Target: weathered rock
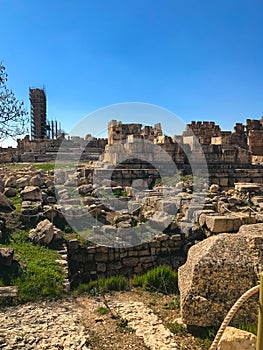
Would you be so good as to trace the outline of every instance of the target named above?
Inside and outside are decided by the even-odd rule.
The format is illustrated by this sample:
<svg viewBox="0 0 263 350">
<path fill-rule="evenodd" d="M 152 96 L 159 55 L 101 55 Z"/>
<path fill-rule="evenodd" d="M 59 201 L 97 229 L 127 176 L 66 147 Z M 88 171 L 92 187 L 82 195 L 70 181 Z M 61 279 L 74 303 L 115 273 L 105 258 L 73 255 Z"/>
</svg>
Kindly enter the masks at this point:
<svg viewBox="0 0 263 350">
<path fill-rule="evenodd" d="M 252 192 L 257 193 L 261 191 L 261 188 L 259 184 L 253 183 L 235 183 L 235 190 L 239 192 L 243 192 L 245 193 L 249 192 L 250 193 Z"/>
<path fill-rule="evenodd" d="M 0 248 L 0 265 L 11 266 L 13 261 L 14 251 L 12 248 Z"/>
<path fill-rule="evenodd" d="M 62 239 L 63 237 L 63 232 L 59 229 L 55 227 L 54 228 L 54 234 L 53 239 L 54 241 L 58 241 Z"/>
<path fill-rule="evenodd" d="M 212 193 L 217 193 L 219 190 L 219 185 L 215 184 L 212 184 L 209 189 L 209 192 Z"/>
<path fill-rule="evenodd" d="M 164 212 L 158 212 L 152 216 L 149 220 L 149 223 L 152 228 L 157 229 L 161 229 L 163 230 L 167 228 L 172 221 L 174 216 L 166 213 Z"/>
<path fill-rule="evenodd" d="M 16 182 L 17 187 L 20 188 L 24 188 L 29 185 L 30 178 L 29 176 L 25 176 L 25 177 L 18 178 Z"/>
<path fill-rule="evenodd" d="M 254 350 L 256 349 L 256 345 L 257 337 L 253 334 L 249 332 L 232 327 L 227 327 L 225 330 L 221 339 L 218 346 L 218 350 Z"/>
<path fill-rule="evenodd" d="M 42 201 L 42 193 L 39 187 L 33 186 L 26 186 L 21 192 L 21 198 L 25 201 L 29 200 L 30 201 Z"/>
<path fill-rule="evenodd" d="M 34 243 L 49 244 L 52 240 L 54 236 L 54 226 L 47 218 L 39 223 L 35 229 L 30 230 L 29 235 L 30 240 Z"/>
<path fill-rule="evenodd" d="M 23 201 L 22 203 L 21 214 L 26 215 L 36 215 L 42 208 L 42 204 L 41 202 Z"/>
<path fill-rule="evenodd" d="M 6 197 L 15 197 L 17 193 L 15 188 L 11 187 L 7 187 L 6 189 L 5 187 L 4 194 Z"/>
<path fill-rule="evenodd" d="M 16 187 L 16 177 L 12 175 L 13 176 L 8 177 L 5 181 L 5 182 L 4 186 L 7 187 Z"/>
<path fill-rule="evenodd" d="M 245 214 L 237 216 L 235 215 L 206 215 L 205 222 L 208 229 L 213 233 L 237 232 L 241 225 L 248 224 L 252 224 L 256 223 L 256 217 Z"/>
<path fill-rule="evenodd" d="M 33 176 L 30 180 L 30 183 L 28 183 L 32 186 L 38 186 L 38 187 L 42 186 L 44 182 L 43 178 L 39 175 L 35 175 L 37 176 Z"/>
<path fill-rule="evenodd" d="M 78 190 L 80 195 L 84 196 L 91 193 L 93 190 L 93 185 L 91 184 L 84 184 L 80 186 L 79 185 Z"/>
<path fill-rule="evenodd" d="M 14 208 L 13 202 L 6 197 L 3 193 L 0 193 L 0 208 L 5 209 L 13 210 Z"/>
<path fill-rule="evenodd" d="M 242 294 L 257 283 L 258 277 L 258 269 L 263 267 L 263 224 L 251 225 L 243 226 L 240 233 L 234 234 L 222 234 L 211 237 L 197 244 L 190 248 L 186 264 L 179 268 L 179 287 L 181 294 L 181 310 L 183 322 L 188 325 L 204 327 L 220 325 L 230 308 Z M 258 295 L 247 301 L 235 316 L 235 323 L 242 324 L 245 320 L 249 323 L 256 323 L 258 310 Z"/>
</svg>

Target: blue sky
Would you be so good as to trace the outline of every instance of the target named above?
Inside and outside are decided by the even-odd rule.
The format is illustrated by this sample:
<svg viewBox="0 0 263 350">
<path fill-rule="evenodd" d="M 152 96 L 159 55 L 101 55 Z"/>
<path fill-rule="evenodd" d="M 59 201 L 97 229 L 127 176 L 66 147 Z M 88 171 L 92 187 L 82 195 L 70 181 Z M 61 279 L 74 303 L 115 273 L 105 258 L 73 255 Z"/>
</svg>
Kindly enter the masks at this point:
<svg viewBox="0 0 263 350">
<path fill-rule="evenodd" d="M 77 121 L 97 109 L 113 104 L 127 102 L 140 102 L 158 105 L 171 111 L 187 122 L 194 120 L 213 120 L 221 125 L 223 130 L 232 129 L 236 121 L 245 122 L 246 118 L 260 118 L 263 113 L 263 26 L 262 22 L 263 0 L 129 0 L 84 0 L 66 1 L 0 0 L 1 24 L 2 29 L 0 58 L 6 66 L 9 77 L 8 86 L 12 88 L 18 98 L 23 99 L 29 109 L 28 88 L 45 86 L 48 99 L 48 118 L 60 121 L 65 130 L 69 131 Z M 108 119 L 106 115 L 96 122 L 106 126 Z M 89 132 L 94 133 L 95 119 L 91 119 Z M 172 132 L 174 126 L 172 117 L 169 126 Z"/>
</svg>

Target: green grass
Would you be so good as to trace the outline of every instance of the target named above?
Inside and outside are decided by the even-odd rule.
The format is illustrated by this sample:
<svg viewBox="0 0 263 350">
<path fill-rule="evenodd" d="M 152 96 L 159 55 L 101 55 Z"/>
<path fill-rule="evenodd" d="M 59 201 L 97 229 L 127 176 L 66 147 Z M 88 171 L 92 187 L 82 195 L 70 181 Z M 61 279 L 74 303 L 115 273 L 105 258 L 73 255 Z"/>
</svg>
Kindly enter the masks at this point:
<svg viewBox="0 0 263 350">
<path fill-rule="evenodd" d="M 174 323 L 167 323 L 166 325 L 167 327 L 173 334 L 178 335 L 184 336 L 187 335 L 187 330 L 185 326 L 176 322 L 172 322 Z"/>
<path fill-rule="evenodd" d="M 179 295 L 175 295 L 171 301 L 165 304 L 164 305 L 164 309 L 171 310 L 180 310 L 180 297 Z"/>
<path fill-rule="evenodd" d="M 28 241 L 27 234 L 26 232 L 22 232 L 14 237 L 15 240 L 10 242 L 7 246 L 13 248 L 15 252 L 15 257 L 18 261 L 20 265 L 15 265 L 1 269 L 0 274 L 0 285 L 15 285 L 19 287 L 18 296 L 15 301 L 20 303 L 30 301 L 34 301 L 59 297 L 63 294 L 63 274 L 61 268 L 55 261 L 60 255 L 56 252 L 42 246 L 34 245 Z"/>
<path fill-rule="evenodd" d="M 257 326 L 256 326 L 252 324 L 241 324 L 243 325 L 238 325 L 237 328 L 251 333 L 255 335 L 257 335 Z"/>
<path fill-rule="evenodd" d="M 129 281 L 126 277 L 122 276 L 112 276 L 114 277 L 104 278 L 98 279 L 85 284 L 81 284 L 74 290 L 74 294 L 78 295 L 84 293 L 88 293 L 92 295 L 96 295 L 105 293 L 111 291 L 121 291 L 130 290 Z"/>
<path fill-rule="evenodd" d="M 178 294 L 178 277 L 177 272 L 173 271 L 170 267 L 166 266 L 160 266 L 155 268 L 140 276 L 134 276 L 134 278 L 129 280 L 129 279 L 123 276 L 115 276 L 107 278 L 103 278 L 95 280 L 90 281 L 89 283 L 81 284 L 74 289 L 74 294 L 78 295 L 82 293 L 87 293 L 95 295 L 106 293 L 112 291 L 122 291 L 129 290 L 133 286 L 139 286 L 151 292 L 160 292 L 166 294 Z M 179 301 L 179 297 L 175 296 L 169 305 L 167 303 L 167 308 L 177 308 Z"/>
<path fill-rule="evenodd" d="M 178 274 L 169 267 L 167 266 L 160 266 L 140 276 L 135 276 L 131 281 L 132 286 L 140 286 L 149 291 L 156 292 L 160 292 L 166 294 L 174 294 L 178 293 Z"/>
<path fill-rule="evenodd" d="M 100 315 L 105 315 L 109 313 L 110 312 L 108 308 L 103 306 L 99 307 L 96 309 L 96 312 Z"/>
<path fill-rule="evenodd" d="M 22 206 L 22 197 L 21 199 L 20 194 L 18 194 L 14 197 L 10 198 L 15 206 L 16 207 L 16 211 L 19 213 L 21 212 Z"/>
<path fill-rule="evenodd" d="M 120 332 L 124 333 L 129 332 L 129 333 L 134 332 L 133 328 L 129 327 L 128 324 L 128 320 L 126 319 L 121 319 L 121 320 L 117 322 L 117 327 Z"/>
</svg>

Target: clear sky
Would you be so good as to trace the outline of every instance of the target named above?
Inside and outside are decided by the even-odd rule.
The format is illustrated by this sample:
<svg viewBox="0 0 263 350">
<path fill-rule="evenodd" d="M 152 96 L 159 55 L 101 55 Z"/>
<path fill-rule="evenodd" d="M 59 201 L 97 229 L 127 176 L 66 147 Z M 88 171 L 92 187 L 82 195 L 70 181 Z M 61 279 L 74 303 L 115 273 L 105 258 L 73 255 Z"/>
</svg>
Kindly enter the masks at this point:
<svg viewBox="0 0 263 350">
<path fill-rule="evenodd" d="M 255 0 L 81 0 L 70 1 L 54 0 L 37 1 L 33 0 L 0 0 L 1 32 L 0 58 L 6 66 L 9 77 L 8 85 L 15 93 L 18 98 L 23 99 L 29 110 L 28 87 L 46 87 L 48 101 L 48 118 L 60 121 L 64 130 L 69 131 L 78 120 L 95 110 L 109 105 L 124 102 L 140 102 L 156 104 L 173 112 L 187 122 L 194 120 L 213 120 L 221 125 L 223 130 L 232 130 L 236 121 L 245 122 L 247 117 L 259 119 L 263 114 L 263 0 Z M 102 118 L 99 122 L 107 124 L 108 118 Z M 89 127 L 92 134 L 94 120 Z"/>
</svg>

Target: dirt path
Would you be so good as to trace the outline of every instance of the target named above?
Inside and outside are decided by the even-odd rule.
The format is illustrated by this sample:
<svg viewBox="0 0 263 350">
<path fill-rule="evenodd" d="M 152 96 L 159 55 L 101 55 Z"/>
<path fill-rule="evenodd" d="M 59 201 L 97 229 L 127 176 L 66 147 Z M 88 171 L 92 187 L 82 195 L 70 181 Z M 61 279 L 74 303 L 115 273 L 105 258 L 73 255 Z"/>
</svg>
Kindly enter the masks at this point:
<svg viewBox="0 0 263 350">
<path fill-rule="evenodd" d="M 172 301 L 172 296 L 166 296 L 156 293 L 150 293 L 140 290 L 108 294 L 104 297 L 95 297 L 83 296 L 50 302 L 30 303 L 14 307 L 0 308 L 0 349 L 11 350 L 40 350 L 44 349 L 57 350 L 124 350 L 128 349 L 143 350 L 199 350 L 204 349 L 196 339 L 190 335 L 181 331 L 180 326 L 175 334 L 171 333 L 167 327 L 167 322 L 173 322 L 178 315 L 178 311 L 165 308 Z"/>
</svg>

